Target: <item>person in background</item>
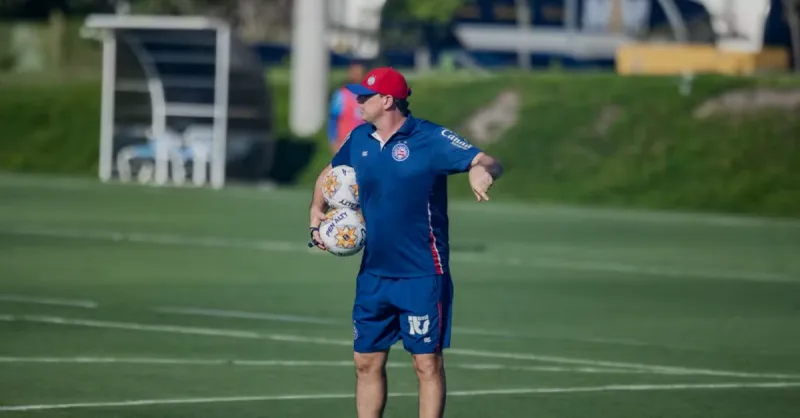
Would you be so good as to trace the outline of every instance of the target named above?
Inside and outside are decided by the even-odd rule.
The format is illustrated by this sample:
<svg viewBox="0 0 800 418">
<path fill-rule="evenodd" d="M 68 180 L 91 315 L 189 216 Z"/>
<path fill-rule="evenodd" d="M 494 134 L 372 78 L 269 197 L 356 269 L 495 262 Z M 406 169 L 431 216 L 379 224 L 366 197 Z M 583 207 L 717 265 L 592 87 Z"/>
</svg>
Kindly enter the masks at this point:
<svg viewBox="0 0 800 418">
<path fill-rule="evenodd" d="M 360 106 L 356 99 L 356 95 L 350 92 L 344 85 L 333 93 L 329 107 L 328 138 L 332 154 L 336 154 L 344 141 L 352 130 L 363 122 L 360 110 Z M 363 79 L 365 72 L 365 68 L 362 63 L 355 61 L 350 64 L 348 71 L 348 83 L 358 83 Z"/>
</svg>

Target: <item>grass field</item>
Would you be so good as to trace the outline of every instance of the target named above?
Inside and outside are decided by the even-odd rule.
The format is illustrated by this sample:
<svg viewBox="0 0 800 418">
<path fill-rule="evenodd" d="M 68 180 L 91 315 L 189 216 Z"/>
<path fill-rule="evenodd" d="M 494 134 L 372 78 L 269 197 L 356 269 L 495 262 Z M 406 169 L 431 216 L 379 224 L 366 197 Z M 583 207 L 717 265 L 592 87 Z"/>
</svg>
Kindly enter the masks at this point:
<svg viewBox="0 0 800 418">
<path fill-rule="evenodd" d="M 357 259 L 341 259 L 306 249 L 308 190 L 261 190 L 234 188 L 218 191 L 102 185 L 90 180 L 2 174 L 0 186 L 0 415 L 12 417 L 354 417 L 351 308 Z M 509 204 L 495 199 L 486 205 L 462 200 L 451 205 L 454 276 L 456 291 L 453 347 L 447 355 L 449 386 L 448 417 L 475 417 L 797 417 L 800 398 L 800 221 L 788 220 Z M 416 417 L 416 384 L 408 355 L 399 348 L 391 354 L 389 417 Z"/>
</svg>

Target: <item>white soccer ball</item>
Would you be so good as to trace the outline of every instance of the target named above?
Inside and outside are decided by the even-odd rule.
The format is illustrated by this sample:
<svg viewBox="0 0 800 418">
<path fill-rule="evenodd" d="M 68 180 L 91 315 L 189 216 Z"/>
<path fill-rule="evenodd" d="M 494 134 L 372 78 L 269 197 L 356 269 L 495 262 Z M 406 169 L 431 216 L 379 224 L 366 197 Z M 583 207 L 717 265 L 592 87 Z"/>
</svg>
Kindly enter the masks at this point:
<svg viewBox="0 0 800 418">
<path fill-rule="evenodd" d="M 352 167 L 344 165 L 340 165 L 332 168 L 325 176 L 322 185 L 322 193 L 329 207 L 334 208 L 347 208 L 357 210 L 360 208 L 359 194 L 355 171 Z"/>
<path fill-rule="evenodd" d="M 320 224 L 319 234 L 322 242 L 330 253 L 339 256 L 351 256 L 356 254 L 362 250 L 364 246 L 366 237 L 366 228 L 364 219 L 360 211 L 347 208 L 330 209 L 327 214 L 327 219 Z"/>
</svg>

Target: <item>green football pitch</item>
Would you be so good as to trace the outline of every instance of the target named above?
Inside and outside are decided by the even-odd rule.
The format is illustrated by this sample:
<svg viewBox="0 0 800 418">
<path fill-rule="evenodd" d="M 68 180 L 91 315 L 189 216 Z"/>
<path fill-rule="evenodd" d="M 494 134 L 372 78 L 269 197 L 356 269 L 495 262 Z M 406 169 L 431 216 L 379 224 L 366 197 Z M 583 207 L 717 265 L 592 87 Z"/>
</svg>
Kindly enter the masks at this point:
<svg viewBox="0 0 800 418">
<path fill-rule="evenodd" d="M 4 174 L 0 176 L 0 415 L 12 417 L 350 417 L 354 415 L 351 310 L 358 257 L 340 258 L 306 248 L 309 190 L 263 190 L 234 187 L 220 191 L 98 184 L 94 180 Z M 452 269 L 456 288 L 452 347 L 448 352 L 448 417 L 748 417 L 796 417 L 800 408 L 800 221 L 726 216 L 529 205 L 493 200 L 487 203 L 451 202 Z M 416 417 L 416 382 L 408 354 L 397 345 L 390 356 L 388 417 Z"/>
</svg>

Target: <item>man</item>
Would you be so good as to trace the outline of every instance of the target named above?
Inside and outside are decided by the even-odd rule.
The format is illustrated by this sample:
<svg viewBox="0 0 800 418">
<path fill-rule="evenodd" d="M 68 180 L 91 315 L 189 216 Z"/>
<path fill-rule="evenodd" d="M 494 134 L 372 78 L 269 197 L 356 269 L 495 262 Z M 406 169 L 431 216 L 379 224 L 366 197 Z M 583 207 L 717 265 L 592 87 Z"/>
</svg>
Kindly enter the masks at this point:
<svg viewBox="0 0 800 418">
<path fill-rule="evenodd" d="M 363 123 L 356 96 L 343 86 L 333 93 L 329 107 L 328 135 L 329 145 L 332 153 L 335 154 L 341 146 L 348 134 L 357 126 Z M 356 83 L 360 82 L 364 75 L 365 70 L 363 65 L 358 62 L 354 62 L 349 66 L 348 73 L 348 78 L 350 83 Z"/>
<path fill-rule="evenodd" d="M 324 251 L 318 232 L 326 207 L 321 191 L 321 180 L 332 166 L 347 165 L 355 168 L 362 211 L 367 227 L 366 245 L 358 275 L 353 313 L 354 331 L 354 359 L 357 378 L 356 401 L 359 418 L 378 418 L 382 416 L 387 396 L 385 367 L 390 347 L 401 338 L 405 349 L 411 353 L 419 383 L 419 418 L 439 418 L 443 416 L 446 390 L 442 350 L 449 347 L 453 288 L 449 270 L 447 198 L 447 175 L 468 171 L 469 183 L 478 202 L 489 200 L 486 192 L 503 171 L 499 163 L 448 129 L 410 115 L 407 98 L 411 93 L 404 77 L 393 68 L 378 68 L 368 73 L 361 83 L 346 85 L 356 95 L 366 122 L 353 130 L 328 167 L 319 175 L 310 207 L 311 241 Z"/>
</svg>

